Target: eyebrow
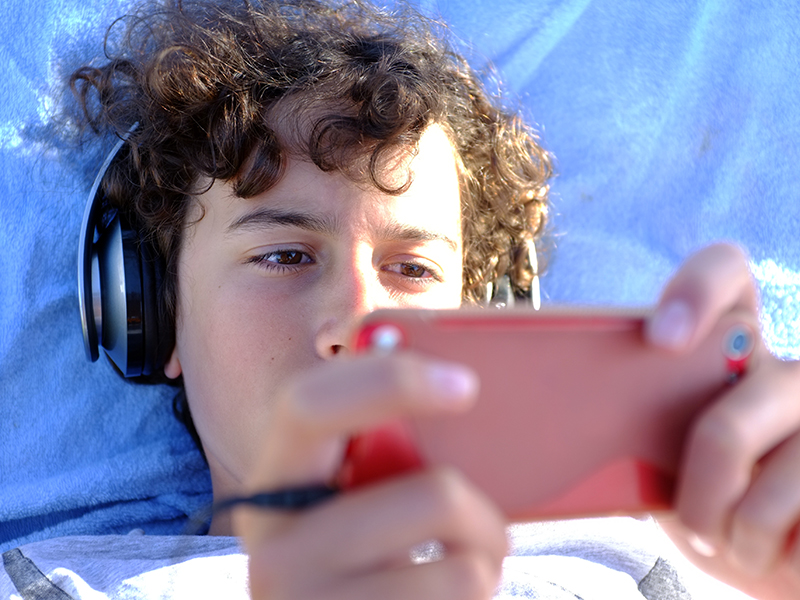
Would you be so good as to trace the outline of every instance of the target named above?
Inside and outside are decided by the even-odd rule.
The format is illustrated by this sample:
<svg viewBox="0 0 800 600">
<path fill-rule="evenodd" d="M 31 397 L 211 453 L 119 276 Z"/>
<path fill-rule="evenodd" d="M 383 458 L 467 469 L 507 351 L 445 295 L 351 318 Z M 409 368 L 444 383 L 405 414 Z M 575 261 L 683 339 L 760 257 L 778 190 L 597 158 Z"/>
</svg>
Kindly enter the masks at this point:
<svg viewBox="0 0 800 600">
<path fill-rule="evenodd" d="M 243 230 L 255 230 L 267 228 L 287 226 L 325 234 L 335 234 L 339 228 L 335 222 L 308 213 L 268 208 L 260 208 L 242 216 L 229 225 L 227 229 L 228 234 Z M 441 241 L 447 244 L 453 251 L 458 251 L 459 245 L 455 240 L 446 235 L 419 227 L 393 222 L 380 230 L 380 237 L 389 240 L 399 240 L 415 242 Z"/>
<path fill-rule="evenodd" d="M 310 214 L 302 212 L 265 208 L 260 208 L 242 216 L 229 225 L 227 229 L 228 234 L 243 230 L 255 230 L 274 227 L 290 226 L 321 233 L 334 233 L 337 228 L 334 223 Z"/>
<path fill-rule="evenodd" d="M 384 237 L 388 239 L 396 239 L 415 242 L 440 241 L 444 242 L 454 251 L 458 251 L 459 245 L 456 241 L 446 235 L 418 227 L 396 223 L 391 223 L 382 232 Z"/>
</svg>

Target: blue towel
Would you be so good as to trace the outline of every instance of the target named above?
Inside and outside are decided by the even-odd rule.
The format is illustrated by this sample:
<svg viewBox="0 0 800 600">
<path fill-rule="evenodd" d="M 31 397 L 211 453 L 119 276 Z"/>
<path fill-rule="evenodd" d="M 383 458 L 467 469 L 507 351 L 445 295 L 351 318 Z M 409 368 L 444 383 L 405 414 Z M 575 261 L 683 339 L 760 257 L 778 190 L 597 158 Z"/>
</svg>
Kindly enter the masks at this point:
<svg viewBox="0 0 800 600">
<path fill-rule="evenodd" d="M 425 7 L 444 16 L 463 39 L 473 43 L 478 67 L 492 61 L 508 90 L 512 107 L 520 97 L 526 114 L 538 124 L 545 146 L 556 155 L 559 175 L 553 187 L 555 251 L 542 287 L 547 301 L 637 305 L 655 302 L 663 282 L 692 251 L 720 238 L 744 245 L 751 257 L 751 268 L 762 289 L 764 338 L 777 355 L 800 358 L 800 200 L 798 166 L 800 155 L 800 96 L 796 93 L 800 74 L 800 7 L 790 0 L 702 0 L 683 2 L 668 0 L 512 0 L 500 4 L 450 0 L 429 1 Z"/>
<path fill-rule="evenodd" d="M 136 386 L 118 379 L 105 359 L 91 365 L 85 358 L 77 302 L 77 240 L 85 199 L 107 143 L 80 150 L 58 142 L 47 122 L 64 89 L 63 77 L 83 61 L 98 55 L 106 25 L 121 12 L 121 3 L 50 0 L 34 3 L 10 0 L 0 10 L 0 62 L 4 83 L 0 108 L 0 159 L 2 166 L 2 198 L 0 202 L 0 307 L 0 415 L 3 423 L 0 438 L 0 550 L 45 537 L 85 533 L 126 533 L 139 526 L 152 533 L 180 533 L 186 516 L 210 501 L 210 482 L 205 464 L 185 430 L 172 415 L 173 388 Z"/>
<path fill-rule="evenodd" d="M 559 175 L 554 183 L 553 254 L 543 284 L 545 301 L 631 305 L 654 302 L 663 282 L 689 253 L 714 239 L 729 239 L 747 247 L 762 294 L 765 338 L 780 356 L 800 358 L 800 200 L 796 173 L 800 158 L 800 100 L 795 93 L 800 76 L 800 10 L 793 1 L 711 0 L 688 2 L 629 0 L 508 0 L 419 0 L 424 9 L 449 21 L 480 69 L 494 62 L 511 106 L 520 106 L 539 127 L 544 144 L 556 155 Z M 187 434 L 171 415 L 172 388 L 135 386 L 121 381 L 104 361 L 91 365 L 84 359 L 75 278 L 78 231 L 85 199 L 108 140 L 80 151 L 60 144 L 48 125 L 48 115 L 59 100 L 60 80 L 73 68 L 98 55 L 104 27 L 123 11 L 125 0 L 6 0 L 0 10 L 0 66 L 4 83 L 0 105 L 0 159 L 2 166 L 0 210 L 0 419 L 0 550 L 55 535 L 121 533 L 140 527 L 151 533 L 179 533 L 187 516 L 210 500 L 208 472 Z"/>
</svg>

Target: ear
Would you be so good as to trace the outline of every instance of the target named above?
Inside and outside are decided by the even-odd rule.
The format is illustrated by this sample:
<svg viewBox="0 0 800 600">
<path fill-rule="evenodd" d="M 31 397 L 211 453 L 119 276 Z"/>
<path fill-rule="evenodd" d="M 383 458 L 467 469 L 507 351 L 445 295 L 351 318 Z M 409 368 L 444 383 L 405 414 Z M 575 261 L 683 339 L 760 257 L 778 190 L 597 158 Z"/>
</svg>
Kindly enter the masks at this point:
<svg viewBox="0 0 800 600">
<path fill-rule="evenodd" d="M 177 344 L 173 349 L 168 360 L 164 366 L 164 374 L 171 379 L 175 379 L 181 375 L 182 369 L 178 355 Z"/>
</svg>

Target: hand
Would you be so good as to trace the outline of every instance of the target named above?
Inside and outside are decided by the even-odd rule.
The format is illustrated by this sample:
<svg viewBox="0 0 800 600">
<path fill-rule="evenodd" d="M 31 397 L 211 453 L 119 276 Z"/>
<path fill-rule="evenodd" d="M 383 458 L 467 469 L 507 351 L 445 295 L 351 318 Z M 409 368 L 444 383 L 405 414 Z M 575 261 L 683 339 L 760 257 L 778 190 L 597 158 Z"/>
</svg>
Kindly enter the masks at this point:
<svg viewBox="0 0 800 600">
<path fill-rule="evenodd" d="M 241 507 L 234 516 L 234 525 L 250 556 L 250 585 L 253 598 L 393 599 L 397 598 L 478 599 L 491 598 L 498 583 L 507 546 L 504 519 L 496 508 L 455 472 L 443 469 L 427 469 L 342 494 L 313 508 L 293 513 Z M 260 463 L 247 488 L 252 492 L 330 481 L 340 464 L 345 440 L 351 435 L 399 417 L 468 410 L 475 398 L 477 386 L 474 375 L 460 367 L 425 361 L 411 355 L 334 360 L 296 380 L 277 401 L 264 430 L 264 441 Z M 438 561 L 414 566 L 409 557 L 409 549 L 434 538 L 444 546 L 444 557 Z"/>
<path fill-rule="evenodd" d="M 800 363 L 777 360 L 759 343 L 746 376 L 697 417 L 687 439 L 676 500 L 678 523 L 663 524 L 678 546 L 701 568 L 758 598 L 800 598 L 800 549 L 794 538 L 800 519 Z M 648 332 L 652 342 L 678 351 L 690 348 L 705 336 L 721 316 L 732 310 L 743 309 L 757 315 L 757 292 L 742 251 L 735 247 L 721 244 L 709 247 L 690 258 L 665 290 Z"/>
</svg>

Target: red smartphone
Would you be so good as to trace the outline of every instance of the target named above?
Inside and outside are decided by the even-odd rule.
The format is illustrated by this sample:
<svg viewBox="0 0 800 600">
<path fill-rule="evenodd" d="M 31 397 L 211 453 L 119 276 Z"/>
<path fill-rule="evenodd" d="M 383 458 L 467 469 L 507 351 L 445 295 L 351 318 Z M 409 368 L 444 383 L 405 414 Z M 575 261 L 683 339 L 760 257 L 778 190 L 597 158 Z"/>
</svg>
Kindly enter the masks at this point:
<svg viewBox="0 0 800 600">
<path fill-rule="evenodd" d="M 683 441 L 692 416 L 744 373 L 758 336 L 758 328 L 736 313 L 724 317 L 698 348 L 687 354 L 677 354 L 647 346 L 643 333 L 648 311 L 552 308 L 542 309 L 380 310 L 365 317 L 354 346 L 361 352 L 394 352 L 405 348 L 470 365 L 480 376 L 480 394 L 475 408 L 461 415 L 408 419 L 351 438 L 339 476 L 339 484 L 345 490 L 429 464 L 449 464 L 459 469 L 475 484 L 484 490 L 513 521 L 600 515 L 649 513 L 669 510 Z"/>
</svg>

